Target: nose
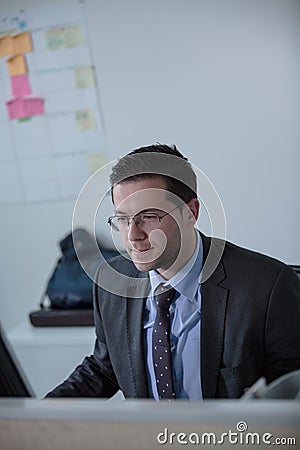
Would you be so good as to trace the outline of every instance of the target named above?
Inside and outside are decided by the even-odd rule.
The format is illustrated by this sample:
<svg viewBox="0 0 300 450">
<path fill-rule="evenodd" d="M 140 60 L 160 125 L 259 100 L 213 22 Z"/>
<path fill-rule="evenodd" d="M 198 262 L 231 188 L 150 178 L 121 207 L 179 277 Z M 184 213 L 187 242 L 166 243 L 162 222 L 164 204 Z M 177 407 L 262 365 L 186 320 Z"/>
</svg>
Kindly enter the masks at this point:
<svg viewBox="0 0 300 450">
<path fill-rule="evenodd" d="M 128 239 L 131 241 L 133 241 L 145 239 L 146 235 L 146 233 L 139 227 L 134 219 L 131 219 L 128 228 Z"/>
</svg>

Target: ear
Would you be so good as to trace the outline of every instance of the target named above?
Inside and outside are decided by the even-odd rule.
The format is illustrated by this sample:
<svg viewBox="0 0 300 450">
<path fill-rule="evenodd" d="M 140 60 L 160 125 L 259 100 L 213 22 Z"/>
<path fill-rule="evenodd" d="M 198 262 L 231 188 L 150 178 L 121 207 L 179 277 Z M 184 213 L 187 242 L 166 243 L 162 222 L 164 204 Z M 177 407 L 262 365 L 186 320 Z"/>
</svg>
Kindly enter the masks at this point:
<svg viewBox="0 0 300 450">
<path fill-rule="evenodd" d="M 193 198 L 186 204 L 188 207 L 188 220 L 192 222 L 194 226 L 194 224 L 197 220 L 199 216 L 200 204 L 199 200 L 197 198 Z"/>
</svg>

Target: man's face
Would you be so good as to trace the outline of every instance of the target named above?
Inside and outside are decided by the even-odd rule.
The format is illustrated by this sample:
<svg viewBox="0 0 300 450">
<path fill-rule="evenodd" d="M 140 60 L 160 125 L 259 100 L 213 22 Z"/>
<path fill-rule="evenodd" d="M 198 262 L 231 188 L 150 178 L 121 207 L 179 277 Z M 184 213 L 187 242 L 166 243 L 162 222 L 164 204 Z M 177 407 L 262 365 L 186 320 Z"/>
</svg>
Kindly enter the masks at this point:
<svg viewBox="0 0 300 450">
<path fill-rule="evenodd" d="M 145 224 L 141 222 L 137 223 L 131 219 L 129 226 L 126 221 L 120 229 L 122 240 L 128 253 L 136 267 L 141 271 L 156 270 L 162 274 L 174 264 L 177 265 L 178 260 L 184 253 L 183 244 L 189 231 L 190 234 L 195 220 L 187 219 L 188 215 L 191 216 L 191 212 L 188 207 L 176 208 L 176 204 L 171 197 L 170 192 L 166 191 L 166 183 L 163 177 L 158 177 L 152 178 L 147 178 L 139 180 L 125 181 L 114 186 L 113 191 L 115 214 L 119 216 L 134 216 L 138 214 L 157 214 L 161 219 L 153 224 Z"/>
</svg>

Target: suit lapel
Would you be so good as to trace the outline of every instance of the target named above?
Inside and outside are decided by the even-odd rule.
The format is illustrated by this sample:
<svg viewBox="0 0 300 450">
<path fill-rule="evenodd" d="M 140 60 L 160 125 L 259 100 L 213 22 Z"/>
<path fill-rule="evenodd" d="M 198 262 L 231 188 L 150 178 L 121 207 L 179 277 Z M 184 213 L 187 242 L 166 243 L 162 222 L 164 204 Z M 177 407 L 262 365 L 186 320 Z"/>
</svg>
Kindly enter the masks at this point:
<svg viewBox="0 0 300 450">
<path fill-rule="evenodd" d="M 146 298 L 148 297 L 149 282 L 149 278 L 142 278 L 143 274 L 138 274 L 136 278 L 127 287 L 126 311 L 127 325 L 126 335 L 127 339 L 127 351 L 129 362 L 129 373 L 134 391 L 133 396 L 137 398 L 148 398 L 148 386 L 145 365 L 143 326 L 143 317 Z"/>
<path fill-rule="evenodd" d="M 215 397 L 222 354 L 225 323 L 225 317 L 228 294 L 228 290 L 220 285 L 226 276 L 222 260 L 212 275 L 202 284 L 201 291 L 201 372 L 202 390 L 203 398 L 213 398 Z M 211 240 L 202 235 L 204 246 L 204 258 L 207 254 L 207 244 Z"/>
</svg>

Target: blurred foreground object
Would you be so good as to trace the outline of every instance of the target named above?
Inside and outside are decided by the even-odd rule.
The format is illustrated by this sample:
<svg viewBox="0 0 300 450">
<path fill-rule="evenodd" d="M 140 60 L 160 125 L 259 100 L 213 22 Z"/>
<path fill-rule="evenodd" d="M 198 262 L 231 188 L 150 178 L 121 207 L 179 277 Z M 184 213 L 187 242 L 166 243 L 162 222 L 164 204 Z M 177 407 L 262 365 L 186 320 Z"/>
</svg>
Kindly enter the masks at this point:
<svg viewBox="0 0 300 450">
<path fill-rule="evenodd" d="M 291 399 L 300 400 L 300 370 L 296 370 L 288 373 L 270 383 L 268 386 L 264 377 L 260 378 L 251 388 L 249 388 L 240 400 L 259 399 Z"/>
</svg>

